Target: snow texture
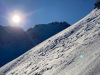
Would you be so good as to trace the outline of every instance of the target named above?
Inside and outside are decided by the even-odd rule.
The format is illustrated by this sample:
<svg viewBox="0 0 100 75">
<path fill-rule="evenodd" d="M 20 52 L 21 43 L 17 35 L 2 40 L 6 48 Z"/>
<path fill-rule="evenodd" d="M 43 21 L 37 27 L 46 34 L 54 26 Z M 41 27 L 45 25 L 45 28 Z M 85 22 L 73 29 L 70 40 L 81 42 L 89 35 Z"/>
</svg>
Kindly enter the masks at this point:
<svg viewBox="0 0 100 75">
<path fill-rule="evenodd" d="M 19 57 L 2 67 L 0 69 L 0 75 L 100 75 L 100 10 L 96 9 L 94 9 L 91 13 L 81 20 L 68 28 L 59 33 L 45 41 L 35 47 Z M 81 54 L 84 57 L 80 57 Z"/>
</svg>

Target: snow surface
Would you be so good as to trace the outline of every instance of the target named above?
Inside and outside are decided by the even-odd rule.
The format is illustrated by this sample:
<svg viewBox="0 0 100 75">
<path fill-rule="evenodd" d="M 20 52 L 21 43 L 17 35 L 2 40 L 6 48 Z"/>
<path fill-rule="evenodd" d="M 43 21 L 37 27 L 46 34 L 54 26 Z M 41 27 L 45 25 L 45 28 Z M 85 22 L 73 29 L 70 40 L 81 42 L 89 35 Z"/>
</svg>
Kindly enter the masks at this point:
<svg viewBox="0 0 100 75">
<path fill-rule="evenodd" d="M 66 29 L 52 37 L 38 45 L 24 54 L 17 58 L 11 62 L 0 68 L 0 75 L 100 75 L 100 10 L 96 9 L 94 9 L 91 13 L 81 20 L 70 27 Z M 84 57 L 79 57 L 82 55 Z"/>
</svg>

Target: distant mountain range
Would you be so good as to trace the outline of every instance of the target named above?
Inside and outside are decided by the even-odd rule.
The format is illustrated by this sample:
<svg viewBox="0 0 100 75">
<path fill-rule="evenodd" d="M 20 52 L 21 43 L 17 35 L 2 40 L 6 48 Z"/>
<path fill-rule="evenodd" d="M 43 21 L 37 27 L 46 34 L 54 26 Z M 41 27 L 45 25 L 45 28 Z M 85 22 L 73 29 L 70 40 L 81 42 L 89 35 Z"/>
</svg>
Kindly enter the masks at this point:
<svg viewBox="0 0 100 75">
<path fill-rule="evenodd" d="M 25 31 L 19 27 L 5 26 L 0 25 L 0 67 L 14 59 L 24 53 L 28 50 L 32 48 L 38 44 L 42 42 L 48 38 L 52 36 L 61 31 L 70 26 L 71 25 L 65 22 L 59 22 L 61 23 L 57 22 L 51 22 L 53 23 L 45 24 L 41 24 L 37 25 L 33 28 L 31 28 L 26 31 Z"/>
<path fill-rule="evenodd" d="M 27 30 L 27 34 L 29 34 L 35 42 L 37 44 L 38 44 L 49 38 L 54 35 L 61 31 L 70 26 L 71 25 L 65 22 L 53 22 L 48 24 L 43 24 L 37 25 L 33 28 L 31 28 Z"/>
</svg>

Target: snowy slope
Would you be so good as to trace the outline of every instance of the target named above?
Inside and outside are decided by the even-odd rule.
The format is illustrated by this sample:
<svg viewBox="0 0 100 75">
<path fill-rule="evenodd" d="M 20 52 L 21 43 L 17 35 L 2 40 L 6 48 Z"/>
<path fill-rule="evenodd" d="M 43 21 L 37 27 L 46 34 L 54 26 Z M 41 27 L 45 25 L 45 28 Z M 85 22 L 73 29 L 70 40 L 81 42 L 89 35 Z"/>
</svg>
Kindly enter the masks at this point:
<svg viewBox="0 0 100 75">
<path fill-rule="evenodd" d="M 1 68 L 0 69 L 0 75 L 100 75 L 100 9 L 94 9 L 90 14 L 75 24 L 59 33 L 56 35 L 52 37 L 40 44 L 35 47 L 19 57 L 11 62 L 7 64 Z"/>
<path fill-rule="evenodd" d="M 37 44 L 38 44 L 49 38 L 54 35 L 63 30 L 70 26 L 71 25 L 65 22 L 59 22 L 61 23 L 57 22 L 53 22 L 48 24 L 43 24 L 35 25 L 35 27 L 33 28 L 31 28 L 27 30 L 27 34 L 29 34 L 36 43 Z"/>
</svg>

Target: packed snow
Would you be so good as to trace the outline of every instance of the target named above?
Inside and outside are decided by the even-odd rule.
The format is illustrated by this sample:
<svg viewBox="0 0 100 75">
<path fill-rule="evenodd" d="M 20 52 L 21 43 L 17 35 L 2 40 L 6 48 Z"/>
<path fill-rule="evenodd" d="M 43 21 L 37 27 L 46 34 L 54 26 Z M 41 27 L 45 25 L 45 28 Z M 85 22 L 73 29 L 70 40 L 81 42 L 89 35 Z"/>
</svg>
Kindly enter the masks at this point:
<svg viewBox="0 0 100 75">
<path fill-rule="evenodd" d="M 81 20 L 70 27 L 66 29 L 52 37 L 43 42 L 30 50 L 24 54 L 17 58 L 11 62 L 0 68 L 0 75 L 100 75 L 100 10 L 98 9 L 94 9 L 91 13 Z"/>
</svg>

